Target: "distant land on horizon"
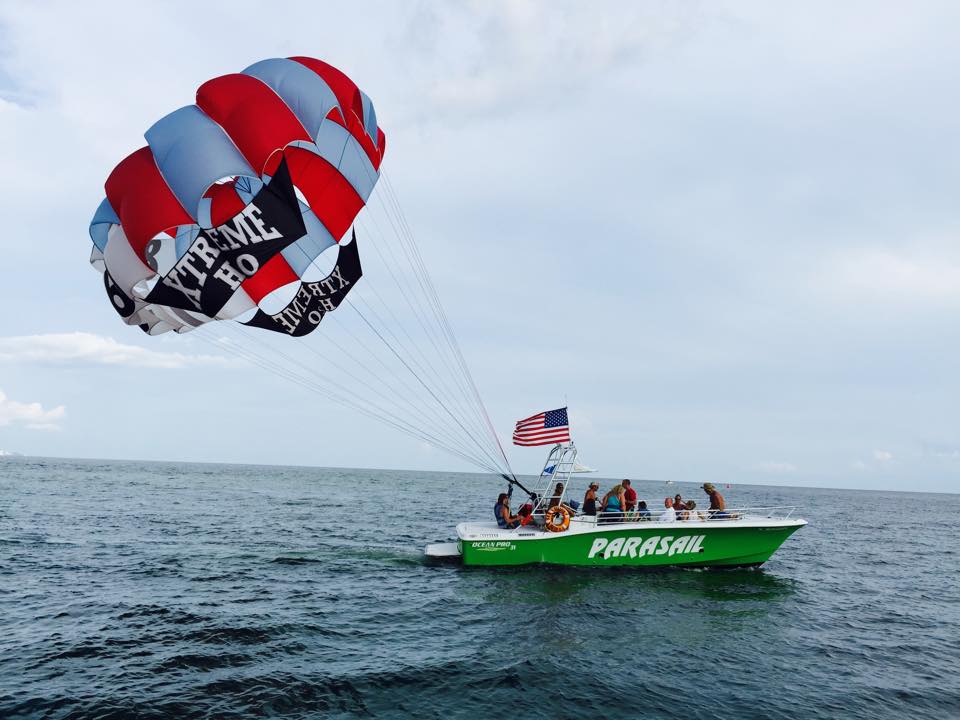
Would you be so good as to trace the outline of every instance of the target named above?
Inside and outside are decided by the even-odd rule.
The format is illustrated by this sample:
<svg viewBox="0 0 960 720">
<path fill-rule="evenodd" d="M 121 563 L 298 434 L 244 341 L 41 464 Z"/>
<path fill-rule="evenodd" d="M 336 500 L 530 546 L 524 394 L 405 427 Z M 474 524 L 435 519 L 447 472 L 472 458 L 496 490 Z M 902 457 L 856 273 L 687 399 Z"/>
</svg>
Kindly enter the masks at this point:
<svg viewBox="0 0 960 720">
<path fill-rule="evenodd" d="M 225 461 L 206 461 L 87 457 L 35 456 L 8 451 L 0 450 L 0 459 L 7 458 L 46 460 L 70 460 L 100 462 L 213 465 L 247 467 L 305 468 L 331 470 L 368 470 L 382 472 L 424 473 L 446 475 L 493 475 L 493 473 L 475 472 L 456 470 L 429 470 L 417 468 L 396 468 L 362 467 L 267 463 L 241 463 Z M 767 483 L 735 483 L 717 482 L 718 488 L 727 485 L 735 487 L 793 488 L 807 490 L 840 490 L 862 492 L 890 492 L 910 494 L 917 493 L 940 495 L 959 495 L 960 490 L 954 492 L 912 489 L 878 488 L 868 488 L 848 486 L 798 485 Z M 666 483 L 669 479 L 628 476 L 636 482 Z M 583 477 L 614 481 L 623 475 L 609 476 L 592 473 Z M 698 486 L 701 481 L 683 480 L 671 480 L 676 484 Z M 537 475 L 518 473 L 519 478 L 537 478 Z"/>
</svg>

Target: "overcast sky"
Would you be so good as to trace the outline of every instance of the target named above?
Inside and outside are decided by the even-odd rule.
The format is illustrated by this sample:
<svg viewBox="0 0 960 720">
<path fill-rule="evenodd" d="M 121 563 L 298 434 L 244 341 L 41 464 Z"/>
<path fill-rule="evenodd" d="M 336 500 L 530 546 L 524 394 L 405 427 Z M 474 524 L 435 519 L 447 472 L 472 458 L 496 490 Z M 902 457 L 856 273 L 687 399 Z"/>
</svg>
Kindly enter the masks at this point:
<svg viewBox="0 0 960 720">
<path fill-rule="evenodd" d="M 384 168 L 396 189 L 498 430 L 506 440 L 516 419 L 567 403 L 583 459 L 607 476 L 950 491 L 960 490 L 960 427 L 958 419 L 960 340 L 960 103 L 956 90 L 960 6 L 955 3 L 559 3 L 156 3 L 0 2 L 0 208 L 6 221 L 0 244 L 0 448 L 24 454 L 468 470 L 454 458 L 268 375 L 188 335 L 150 338 L 118 321 L 89 262 L 88 224 L 111 168 L 143 143 L 142 132 L 161 116 L 192 101 L 197 85 L 267 57 L 309 54 L 342 68 L 373 98 L 388 144 Z M 516 448 L 508 452 L 517 472 L 537 472 L 542 452 Z"/>
</svg>

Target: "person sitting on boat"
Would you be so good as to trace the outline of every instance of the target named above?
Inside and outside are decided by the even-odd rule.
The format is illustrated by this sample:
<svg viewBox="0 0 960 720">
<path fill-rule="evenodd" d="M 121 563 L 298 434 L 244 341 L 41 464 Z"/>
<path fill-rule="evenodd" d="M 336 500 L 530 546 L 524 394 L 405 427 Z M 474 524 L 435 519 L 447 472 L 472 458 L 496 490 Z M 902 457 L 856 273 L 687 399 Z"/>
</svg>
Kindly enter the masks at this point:
<svg viewBox="0 0 960 720">
<path fill-rule="evenodd" d="M 509 497 L 507 493 L 501 493 L 498 497 L 498 499 L 494 509 L 497 523 L 500 528 L 509 529 L 514 529 L 520 525 L 521 519 L 519 516 L 515 516 L 510 513 L 509 501 Z"/>
<path fill-rule="evenodd" d="M 688 505 L 682 498 L 681 494 L 677 493 L 674 497 L 673 502 L 673 507 L 675 511 L 679 514 L 683 511 L 687 509 Z"/>
<path fill-rule="evenodd" d="M 553 495 L 550 499 L 548 505 L 548 509 L 556 506 L 561 504 L 561 500 L 563 492 L 563 483 L 556 483 L 555 490 Z"/>
<path fill-rule="evenodd" d="M 675 522 L 677 519 L 677 515 L 673 505 L 674 501 L 673 498 L 667 497 L 664 501 L 665 510 L 661 514 L 659 518 L 659 522 Z"/>
<path fill-rule="evenodd" d="M 583 514 L 586 515 L 595 517 L 597 513 L 597 493 L 599 489 L 599 483 L 595 482 L 592 482 L 585 493 L 583 505 Z"/>
<path fill-rule="evenodd" d="M 638 505 L 638 509 L 636 514 L 639 521 L 649 521 L 651 517 L 651 513 L 647 505 L 646 501 L 640 501 Z"/>
<path fill-rule="evenodd" d="M 617 522 L 622 519 L 623 509 L 625 505 L 624 489 L 622 485 L 618 484 L 605 494 L 602 501 L 603 522 Z"/>
<path fill-rule="evenodd" d="M 580 505 L 576 500 L 570 500 L 567 502 L 561 502 L 564 490 L 564 483 L 556 483 L 555 490 L 548 503 L 548 509 L 560 505 L 566 508 L 571 515 L 575 514 Z"/>
<path fill-rule="evenodd" d="M 517 515 L 520 521 L 520 526 L 522 527 L 534 522 L 533 509 L 533 504 L 529 502 L 522 504 L 518 510 Z"/>
<path fill-rule="evenodd" d="M 625 510 L 627 513 L 631 513 L 635 510 L 637 502 L 637 493 L 632 487 L 629 479 L 624 479 L 621 483 L 624 489 Z"/>
<path fill-rule="evenodd" d="M 710 498 L 710 505 L 708 513 L 708 518 L 729 518 L 730 516 L 726 511 L 724 498 L 716 489 L 712 483 L 706 483 L 701 486 Z"/>
<path fill-rule="evenodd" d="M 686 509 L 683 514 L 683 519 L 688 521 L 695 522 L 703 521 L 704 517 L 700 512 L 696 510 L 696 503 L 693 499 L 685 501 Z"/>
</svg>

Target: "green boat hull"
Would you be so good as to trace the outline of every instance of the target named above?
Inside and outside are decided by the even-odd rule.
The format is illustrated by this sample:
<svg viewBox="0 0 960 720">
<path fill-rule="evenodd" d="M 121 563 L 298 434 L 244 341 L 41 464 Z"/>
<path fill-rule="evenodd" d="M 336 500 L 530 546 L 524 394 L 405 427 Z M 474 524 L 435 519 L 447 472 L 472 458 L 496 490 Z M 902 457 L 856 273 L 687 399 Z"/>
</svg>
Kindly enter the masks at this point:
<svg viewBox="0 0 960 720">
<path fill-rule="evenodd" d="M 804 520 L 781 520 L 762 523 L 747 521 L 715 521 L 699 523 L 627 523 L 611 526 L 573 527 L 562 533 L 520 529 L 513 531 L 466 524 L 458 527 L 458 546 L 463 564 L 470 566 L 511 566 L 533 564 L 580 566 L 631 566 L 642 567 L 687 566 L 691 567 L 759 565 L 767 560 L 793 532 L 806 524 Z"/>
</svg>

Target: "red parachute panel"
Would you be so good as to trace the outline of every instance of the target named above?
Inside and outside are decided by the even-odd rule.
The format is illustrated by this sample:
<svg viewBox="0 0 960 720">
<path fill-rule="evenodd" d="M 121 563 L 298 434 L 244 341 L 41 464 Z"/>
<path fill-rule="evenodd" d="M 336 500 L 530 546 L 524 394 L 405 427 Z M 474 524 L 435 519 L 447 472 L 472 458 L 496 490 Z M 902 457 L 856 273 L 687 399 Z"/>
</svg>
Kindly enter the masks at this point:
<svg viewBox="0 0 960 720">
<path fill-rule="evenodd" d="M 338 170 L 323 158 L 308 150 L 290 146 L 284 153 L 295 185 L 300 189 L 310 207 L 334 238 L 339 241 L 346 233 L 355 218 L 364 205 L 363 200 Z"/>
<path fill-rule="evenodd" d="M 175 226 L 192 223 L 193 220 L 170 190 L 157 167 L 149 147 L 143 147 L 122 160 L 112 171 L 105 184 L 106 195 L 111 206 L 118 215 L 129 243 L 139 257 L 145 261 L 145 247 L 153 237 Z"/>
<path fill-rule="evenodd" d="M 211 200 L 211 223 L 214 228 L 223 224 L 242 211 L 245 206 L 244 202 L 237 193 L 234 182 L 216 184 L 210 187 L 204 195 Z"/>
<path fill-rule="evenodd" d="M 251 277 L 244 281 L 241 286 L 254 302 L 258 303 L 269 293 L 282 286 L 299 280 L 299 278 L 281 254 L 277 254 L 264 264 L 262 268 Z"/>
<path fill-rule="evenodd" d="M 197 105 L 223 128 L 240 151 L 255 170 L 262 173 L 271 155 L 293 141 L 300 140 L 311 142 L 310 136 L 284 102 L 265 84 L 253 77 L 242 74 L 232 74 L 215 78 L 203 84 L 197 91 Z"/>
</svg>

